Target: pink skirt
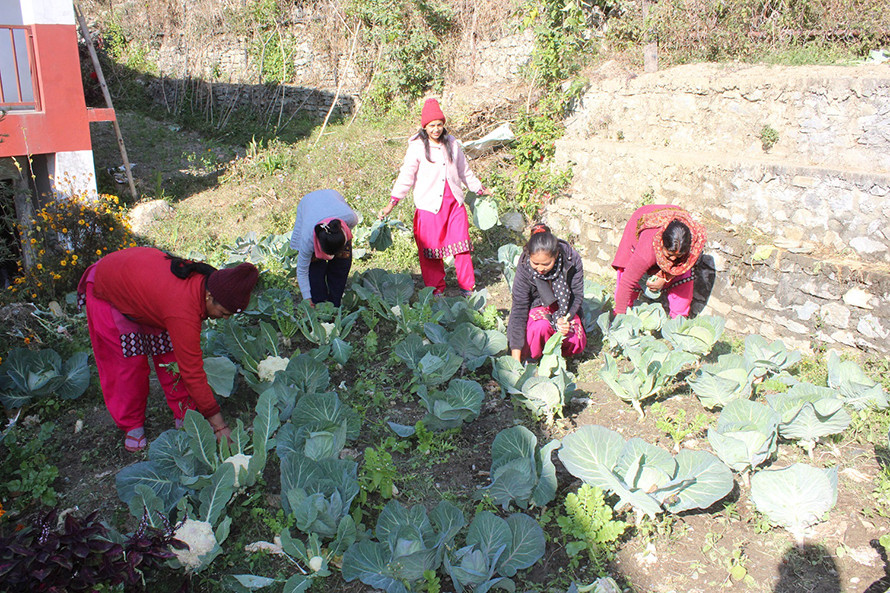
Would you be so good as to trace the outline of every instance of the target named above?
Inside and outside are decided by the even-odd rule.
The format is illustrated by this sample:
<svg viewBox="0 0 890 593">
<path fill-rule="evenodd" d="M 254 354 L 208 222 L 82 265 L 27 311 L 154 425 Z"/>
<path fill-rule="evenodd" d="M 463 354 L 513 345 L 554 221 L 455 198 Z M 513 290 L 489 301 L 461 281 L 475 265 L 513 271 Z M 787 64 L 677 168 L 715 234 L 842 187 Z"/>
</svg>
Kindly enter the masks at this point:
<svg viewBox="0 0 890 593">
<path fill-rule="evenodd" d="M 471 253 L 473 249 L 469 236 L 469 227 L 467 211 L 465 205 L 457 203 L 447 183 L 446 184 L 441 208 L 438 213 L 434 213 L 416 208 L 413 223 L 414 236 L 418 249 L 423 256 L 429 259 L 439 259 L 463 253 Z"/>
</svg>

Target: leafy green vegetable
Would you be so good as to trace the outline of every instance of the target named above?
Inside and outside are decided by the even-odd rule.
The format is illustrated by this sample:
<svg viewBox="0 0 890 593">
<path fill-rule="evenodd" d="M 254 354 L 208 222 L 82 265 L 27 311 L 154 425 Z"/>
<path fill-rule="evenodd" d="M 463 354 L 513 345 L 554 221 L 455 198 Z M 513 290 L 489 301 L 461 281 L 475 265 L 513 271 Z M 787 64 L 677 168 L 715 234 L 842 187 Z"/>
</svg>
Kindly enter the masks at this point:
<svg viewBox="0 0 890 593">
<path fill-rule="evenodd" d="M 887 393 L 883 389 L 879 383 L 868 377 L 859 365 L 852 361 L 841 361 L 836 352 L 830 351 L 828 358 L 828 385 L 839 392 L 844 403 L 858 410 L 873 407 L 880 409 L 887 408 L 890 404 Z"/>
<path fill-rule="evenodd" d="M 230 360 L 226 357 L 209 357 L 204 359 L 204 369 L 210 386 L 215 393 L 223 397 L 229 397 L 234 391 L 235 378 L 237 373 L 237 366 Z"/>
<path fill-rule="evenodd" d="M 32 404 L 36 400 L 54 395 L 62 399 L 76 399 L 84 393 L 89 385 L 89 377 L 88 355 L 85 351 L 76 353 L 63 363 L 61 356 L 51 348 L 35 351 L 19 348 L 13 348 L 0 365 L 0 402 L 8 409 L 22 408 Z"/>
<path fill-rule="evenodd" d="M 598 317 L 597 324 L 603 337 L 603 350 L 610 350 L 619 349 L 623 351 L 628 351 L 638 346 L 643 336 L 643 319 L 631 314 L 617 314 L 610 322 L 611 312 L 607 310 Z"/>
<path fill-rule="evenodd" d="M 486 511 L 479 512 L 470 525 L 466 540 L 467 545 L 446 556 L 445 561 L 446 570 L 451 578 L 456 591 L 460 592 L 468 589 L 481 593 L 496 587 L 512 591 L 515 586 L 510 578 L 519 570 L 532 566 L 543 556 L 545 549 L 545 537 L 542 527 L 532 518 L 520 513 L 513 514 L 504 519 Z"/>
<path fill-rule="evenodd" d="M 671 349 L 668 345 L 647 335 L 639 344 L 637 348 L 627 351 L 632 364 L 630 371 L 622 373 L 619 368 L 618 361 L 607 352 L 603 353 L 605 363 L 599 374 L 605 383 L 622 399 L 631 403 L 642 420 L 644 416 L 641 404 L 642 400 L 657 395 L 684 367 L 693 364 L 697 358 L 689 353 Z"/>
<path fill-rule="evenodd" d="M 662 336 L 676 348 L 695 354 L 705 355 L 710 352 L 716 342 L 723 334 L 725 323 L 725 318 L 713 316 L 699 316 L 693 319 L 679 317 L 666 321 L 662 328 Z"/>
<path fill-rule="evenodd" d="M 329 302 L 319 303 L 314 306 L 310 305 L 309 300 L 303 300 L 298 307 L 297 323 L 300 330 L 306 339 L 313 343 L 320 345 L 332 344 L 338 341 L 342 343 L 349 334 L 357 318 L 361 312 L 361 308 L 344 315 L 343 307 L 335 307 Z M 337 360 L 342 364 L 346 362 Z"/>
<path fill-rule="evenodd" d="M 795 350 L 789 351 L 781 340 L 775 340 L 768 344 L 766 339 L 758 335 L 748 335 L 745 340 L 745 359 L 748 367 L 754 369 L 755 375 L 759 377 L 768 374 L 777 374 L 792 367 L 801 360 L 801 353 Z"/>
<path fill-rule="evenodd" d="M 425 344 L 419 335 L 411 333 L 395 347 L 394 354 L 408 366 L 419 383 L 428 387 L 434 386 L 449 381 L 463 364 L 463 358 L 456 353 L 450 346 L 443 344 Z"/>
<path fill-rule="evenodd" d="M 758 471 L 751 478 L 751 498 L 757 509 L 772 521 L 783 526 L 794 534 L 798 542 L 802 545 L 806 529 L 822 520 L 823 516 L 837 503 L 837 467 L 822 469 L 802 464 L 795 464 L 783 469 Z"/>
<path fill-rule="evenodd" d="M 456 535 L 467 523 L 462 511 L 448 501 L 442 501 L 428 515 L 422 505 L 416 505 L 409 510 L 395 501 L 390 501 L 384 508 L 378 518 L 375 531 L 375 539 L 356 542 L 347 549 L 342 559 L 342 576 L 347 583 L 357 579 L 368 586 L 391 593 L 408 593 L 408 587 L 421 580 L 425 571 L 439 569 L 444 553 Z"/>
<path fill-rule="evenodd" d="M 555 469 L 551 459 L 551 453 L 560 446 L 559 440 L 553 440 L 543 447 L 537 447 L 537 437 L 524 426 L 519 425 L 499 431 L 492 444 L 492 463 L 490 474 L 492 483 L 479 494 L 487 493 L 495 504 L 501 505 L 506 511 L 512 501 L 523 509 L 533 506 L 541 507 L 552 501 L 555 496 L 557 484 Z"/>
<path fill-rule="evenodd" d="M 430 391 L 424 388 L 419 391 L 420 398 L 428 412 L 423 421 L 424 425 L 431 430 L 439 431 L 458 427 L 465 422 L 469 423 L 476 419 L 479 415 L 484 397 L 484 392 L 481 385 L 475 381 L 459 379 L 452 379 L 445 392 L 436 390 Z"/>
<path fill-rule="evenodd" d="M 336 537 L 340 523 L 348 515 L 351 503 L 360 490 L 357 475 L 357 464 L 352 460 L 330 459 L 313 460 L 297 452 L 290 452 L 281 460 L 281 486 L 282 508 L 295 516 L 296 528 L 306 534 L 316 533 L 321 539 L 332 539 Z"/>
<path fill-rule="evenodd" d="M 707 508 L 731 492 L 733 485 L 731 470 L 711 454 L 701 451 L 682 450 L 675 458 L 668 452 L 636 438 L 625 441 L 618 433 L 598 425 L 587 425 L 564 437 L 558 456 L 568 471 L 586 483 L 616 494 L 620 498 L 615 510 L 631 505 L 639 515 L 644 514 L 654 517 L 663 510 L 676 513 L 695 508 Z"/>
<path fill-rule="evenodd" d="M 718 420 L 716 428 L 708 428 L 708 439 L 718 457 L 735 472 L 749 472 L 773 456 L 777 448 L 777 435 L 779 416 L 766 405 L 746 400 L 733 400 L 724 407 Z"/>
<path fill-rule="evenodd" d="M 780 415 L 779 434 L 782 438 L 799 441 L 802 446 L 807 449 L 811 457 L 814 447 L 821 437 L 842 432 L 851 423 L 851 415 L 843 408 L 843 402 L 838 396 L 837 392 L 829 388 L 821 387 L 806 383 L 799 383 L 794 385 L 785 393 L 770 394 L 766 396 L 768 404 Z"/>
<path fill-rule="evenodd" d="M 499 220 L 498 210 L 496 201 L 489 197 L 480 198 L 476 197 L 468 202 L 472 213 L 472 218 L 473 224 L 483 231 L 487 230 L 498 224 Z"/>
<path fill-rule="evenodd" d="M 350 407 L 341 403 L 339 397 L 334 392 L 307 394 L 298 401 L 291 417 L 291 422 L 282 427 L 277 436 L 277 453 L 279 458 L 283 458 L 288 452 L 295 451 L 315 460 L 337 457 L 344 447 L 347 441 L 357 438 L 360 428 L 360 418 Z"/>
<path fill-rule="evenodd" d="M 535 375 L 537 371 L 537 367 L 533 364 L 525 365 L 515 359 L 510 355 L 503 355 L 493 360 L 492 365 L 492 377 L 498 382 L 503 394 L 522 394 L 521 387 L 527 380 Z"/>
<path fill-rule="evenodd" d="M 376 295 L 389 307 L 395 306 L 401 303 L 407 303 L 414 294 L 414 282 L 409 274 L 399 273 L 391 273 L 375 267 L 354 278 L 352 287 L 361 299 L 368 301 L 371 295 Z"/>
<path fill-rule="evenodd" d="M 484 330 L 470 323 L 465 322 L 458 325 L 448 337 L 448 345 L 464 358 L 464 366 L 471 371 L 480 367 L 487 359 L 500 353 L 507 349 L 507 339 L 505 333 L 495 330 Z"/>
<path fill-rule="evenodd" d="M 498 247 L 498 263 L 501 264 L 503 273 L 508 286 L 512 287 L 516 269 L 522 253 L 522 247 L 514 244 L 508 244 Z"/>
<path fill-rule="evenodd" d="M 706 408 L 711 409 L 724 406 L 732 400 L 750 398 L 753 381 L 755 377 L 753 369 L 749 368 L 741 356 L 734 354 L 719 355 L 717 363 L 702 366 L 694 376 L 687 381 L 689 385 Z"/>
</svg>

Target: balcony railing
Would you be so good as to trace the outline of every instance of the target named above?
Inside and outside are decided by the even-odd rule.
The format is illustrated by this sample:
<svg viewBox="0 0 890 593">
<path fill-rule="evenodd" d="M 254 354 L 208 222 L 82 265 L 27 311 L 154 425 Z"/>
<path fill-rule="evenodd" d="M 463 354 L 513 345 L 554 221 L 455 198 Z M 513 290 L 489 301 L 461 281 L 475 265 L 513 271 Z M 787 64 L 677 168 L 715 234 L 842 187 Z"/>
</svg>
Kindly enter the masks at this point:
<svg viewBox="0 0 890 593">
<path fill-rule="evenodd" d="M 0 25 L 0 110 L 9 111 L 39 110 L 36 71 L 33 48 L 31 28 L 26 26 Z"/>
</svg>

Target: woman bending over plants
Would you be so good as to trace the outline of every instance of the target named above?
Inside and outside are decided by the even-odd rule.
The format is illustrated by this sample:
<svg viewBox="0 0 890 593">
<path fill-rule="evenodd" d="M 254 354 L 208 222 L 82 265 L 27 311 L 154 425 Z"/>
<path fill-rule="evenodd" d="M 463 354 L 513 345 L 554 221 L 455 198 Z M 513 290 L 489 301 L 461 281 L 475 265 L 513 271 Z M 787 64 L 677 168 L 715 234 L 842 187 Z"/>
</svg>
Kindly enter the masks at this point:
<svg viewBox="0 0 890 593">
<path fill-rule="evenodd" d="M 583 352 L 588 340 L 580 318 L 584 285 L 582 260 L 578 252 L 565 241 L 557 239 L 546 225 L 538 224 L 532 227 L 530 237 L 519 260 L 512 288 L 512 304 L 508 324 L 508 340 L 512 357 L 519 361 L 541 358 L 546 341 L 557 331 L 565 336 L 562 346 L 562 354 L 567 357 Z"/>
<path fill-rule="evenodd" d="M 298 204 L 294 228 L 290 242 L 291 248 L 299 252 L 297 263 L 297 280 L 302 295 L 313 306 L 317 303 L 329 301 L 339 308 L 352 264 L 352 233 L 350 229 L 358 223 L 358 215 L 348 206 L 344 197 L 337 191 L 329 189 L 313 191 L 302 198 Z"/>
<path fill-rule="evenodd" d="M 212 424 L 216 438 L 228 437 L 230 432 L 208 383 L 203 364 L 201 345 L 201 326 L 204 319 L 226 318 L 246 308 L 258 277 L 258 270 L 252 264 L 243 263 L 233 268 L 218 270 L 205 263 L 187 261 L 154 248 L 134 247 L 111 253 L 87 268 L 78 285 L 78 295 L 86 310 L 89 332 L 105 403 L 116 424 L 126 432 L 125 447 L 128 451 L 139 451 L 148 445 L 144 430 L 145 413 L 149 386 L 148 356 L 150 355 L 176 422 L 180 426 L 187 410 L 196 409 Z M 178 374 L 169 370 L 174 362 L 178 367 Z"/>
<path fill-rule="evenodd" d="M 641 280 L 645 279 L 645 287 L 655 292 L 666 291 L 670 317 L 688 316 L 693 296 L 693 268 L 701 255 L 706 241 L 706 232 L 703 225 L 693 220 L 690 214 L 680 207 L 669 205 L 647 205 L 636 210 L 627 223 L 612 265 L 617 273 L 614 314 L 624 314 L 643 290 Z"/>
<path fill-rule="evenodd" d="M 473 249 L 469 237 L 469 224 L 464 199 L 464 186 L 480 195 L 490 194 L 470 169 L 459 141 L 444 128 L 446 119 L 437 101 L 431 98 L 426 100 L 421 113 L 421 129 L 411 138 L 400 172 L 392 190 L 390 203 L 379 211 L 379 219 L 385 218 L 413 187 L 415 211 L 413 226 L 415 240 L 418 248 L 420 268 L 425 286 L 433 287 L 435 295 L 442 295 L 446 287 L 443 258 L 454 256 L 457 278 L 462 294 L 469 295 L 475 287 L 475 275 L 471 255 Z"/>
</svg>

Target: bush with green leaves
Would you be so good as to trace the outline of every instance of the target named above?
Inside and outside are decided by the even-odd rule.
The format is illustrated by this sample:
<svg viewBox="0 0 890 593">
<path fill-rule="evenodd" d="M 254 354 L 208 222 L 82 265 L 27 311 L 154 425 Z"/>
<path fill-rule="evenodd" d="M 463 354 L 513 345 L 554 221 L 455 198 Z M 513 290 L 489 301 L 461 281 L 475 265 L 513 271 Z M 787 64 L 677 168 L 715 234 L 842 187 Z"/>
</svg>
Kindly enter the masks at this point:
<svg viewBox="0 0 890 593">
<path fill-rule="evenodd" d="M 54 396 L 63 399 L 76 399 L 84 393 L 89 385 L 90 373 L 88 362 L 88 352 L 77 352 L 64 362 L 59 354 L 50 348 L 37 351 L 20 348 L 13 348 L 7 355 L 0 366 L 0 401 L 7 410 L 25 408 L 44 398 Z"/>
<path fill-rule="evenodd" d="M 448 501 L 441 501 L 429 514 L 421 504 L 407 509 L 396 501 L 390 501 L 379 515 L 374 532 L 374 538 L 355 542 L 345 551 L 342 561 L 342 576 L 347 583 L 357 580 L 375 589 L 381 589 L 389 593 L 406 593 L 424 578 L 424 571 L 435 571 L 441 566 L 444 555 L 458 533 L 466 524 L 466 519 L 460 509 Z"/>
<path fill-rule="evenodd" d="M 456 592 L 473 591 L 477 593 L 483 593 L 495 588 L 511 591 L 516 587 L 511 578 L 520 570 L 531 567 L 543 557 L 545 550 L 545 534 L 536 520 L 518 512 L 503 519 L 486 510 L 478 513 L 470 524 L 466 539 L 466 545 L 444 556 L 445 570 L 450 576 Z"/>
<path fill-rule="evenodd" d="M 643 515 L 654 517 L 662 512 L 676 513 L 696 508 L 707 508 L 730 493 L 734 485 L 731 470 L 711 453 L 683 449 L 675 458 L 668 452 L 637 438 L 626 441 L 621 435 L 602 426 L 586 425 L 563 438 L 559 458 L 571 474 L 589 484 L 615 494 L 619 499 L 616 510 L 631 506 L 639 518 Z"/>
<path fill-rule="evenodd" d="M 763 404 L 746 400 L 733 400 L 724 407 L 718 419 L 717 426 L 708 428 L 708 440 L 718 457 L 734 471 L 742 473 L 751 471 L 774 456 L 777 449 L 777 434 L 780 418 L 774 410 Z"/>
<path fill-rule="evenodd" d="M 822 520 L 825 514 L 833 508 L 836 503 L 838 470 L 836 466 L 826 469 L 822 469 L 803 464 L 795 464 L 782 469 L 757 471 L 751 478 L 751 499 L 758 511 L 766 515 L 769 520 L 786 528 L 794 535 L 798 543 L 802 546 L 808 528 Z"/>
<path fill-rule="evenodd" d="M 708 354 L 724 332 L 725 319 L 717 316 L 700 316 L 693 318 L 679 317 L 666 321 L 661 329 L 663 337 L 676 348 L 695 354 L 702 355 Z"/>
<path fill-rule="evenodd" d="M 741 355 L 733 354 L 719 355 L 717 363 L 704 365 L 688 380 L 688 384 L 704 406 L 709 409 L 724 406 L 735 399 L 749 399 L 751 395 L 753 382 L 755 378 L 754 370 L 749 367 Z"/>
<path fill-rule="evenodd" d="M 672 349 L 669 345 L 647 335 L 637 347 L 626 352 L 631 364 L 628 371 L 621 372 L 618 361 L 607 352 L 603 353 L 605 364 L 599 372 L 600 378 L 623 400 L 631 403 L 641 419 L 645 416 L 640 402 L 660 393 L 675 376 L 684 368 L 697 362 L 697 357 L 691 353 Z"/>
<path fill-rule="evenodd" d="M 569 540 L 566 546 L 566 552 L 571 559 L 584 551 L 598 572 L 602 571 L 614 552 L 618 540 L 628 527 L 626 522 L 613 519 L 613 510 L 607 503 L 603 492 L 600 488 L 583 483 L 577 491 L 568 493 L 564 502 L 565 514 L 557 517 L 557 523 L 565 537 Z"/>
<path fill-rule="evenodd" d="M 559 440 L 553 440 L 539 448 L 537 438 L 530 430 L 520 425 L 501 430 L 495 437 L 491 446 L 492 462 L 490 472 L 491 484 L 478 493 L 479 497 L 487 495 L 493 503 L 501 506 L 506 511 L 512 502 L 522 509 L 526 509 L 530 506 L 543 507 L 554 499 L 557 486 L 556 470 L 551 458 L 552 452 L 560 446 Z"/>
<path fill-rule="evenodd" d="M 851 422 L 851 416 L 845 409 L 842 401 L 835 390 L 825 387 L 820 387 L 807 383 L 797 383 L 784 393 L 767 394 L 766 398 L 769 405 L 780 417 L 781 421 L 778 428 L 780 438 L 798 441 L 800 445 L 806 449 L 812 458 L 815 446 L 822 437 L 843 432 Z"/>
</svg>

